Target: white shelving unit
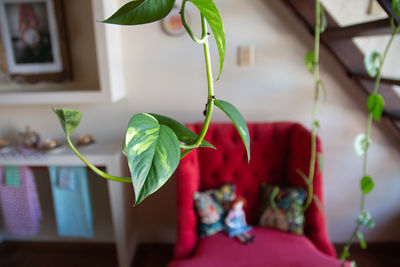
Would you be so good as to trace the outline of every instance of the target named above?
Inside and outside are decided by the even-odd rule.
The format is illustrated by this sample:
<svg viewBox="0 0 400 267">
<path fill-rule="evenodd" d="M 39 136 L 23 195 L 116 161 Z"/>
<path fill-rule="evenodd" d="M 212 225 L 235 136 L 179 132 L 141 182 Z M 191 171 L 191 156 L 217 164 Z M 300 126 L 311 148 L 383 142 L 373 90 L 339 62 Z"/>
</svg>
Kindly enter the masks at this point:
<svg viewBox="0 0 400 267">
<path fill-rule="evenodd" d="M 90 5 L 91 10 L 85 10 L 81 16 L 87 16 L 91 13 L 90 22 L 94 24 L 87 27 L 94 32 L 94 40 L 90 39 L 92 35 L 79 32 L 79 36 L 74 36 L 74 31 L 69 32 L 70 39 L 79 39 L 69 49 L 95 50 L 96 58 L 88 58 L 93 68 L 97 68 L 97 77 L 95 82 L 89 85 L 84 81 L 74 81 L 63 83 L 58 83 L 20 84 L 0 85 L 0 105 L 31 104 L 60 104 L 114 102 L 120 100 L 125 96 L 124 76 L 122 61 L 121 36 L 120 27 L 109 25 L 96 21 L 104 18 L 114 11 L 118 9 L 119 4 L 119 0 L 91 0 Z M 72 0 L 64 1 L 65 10 L 76 8 L 80 1 Z M 66 16 L 66 18 L 74 16 L 72 20 L 77 20 L 75 13 L 71 11 L 72 14 Z M 79 65 L 79 62 L 72 62 L 72 65 Z M 81 60 L 77 55 L 75 61 Z M 71 72 L 76 72 L 73 67 Z M 70 60 L 74 61 L 73 56 Z"/>
<path fill-rule="evenodd" d="M 134 252 L 136 245 L 134 235 L 131 212 L 133 201 L 133 192 L 132 185 L 118 182 L 107 181 L 108 192 L 109 196 L 112 220 L 113 233 L 117 251 L 119 264 L 120 267 L 129 267 L 132 261 Z M 121 152 L 121 146 L 120 142 L 112 142 L 105 144 L 95 144 L 80 148 L 79 151 L 92 163 L 96 166 L 106 168 L 107 173 L 117 176 L 122 176 L 126 175 L 126 163 Z M 44 167 L 49 166 L 85 166 L 80 160 L 68 147 L 64 146 L 61 150 L 59 149 L 53 153 L 49 153 L 43 158 L 38 159 L 4 158 L 0 158 L 0 166 L 29 166 L 33 167 L 38 166 Z"/>
</svg>

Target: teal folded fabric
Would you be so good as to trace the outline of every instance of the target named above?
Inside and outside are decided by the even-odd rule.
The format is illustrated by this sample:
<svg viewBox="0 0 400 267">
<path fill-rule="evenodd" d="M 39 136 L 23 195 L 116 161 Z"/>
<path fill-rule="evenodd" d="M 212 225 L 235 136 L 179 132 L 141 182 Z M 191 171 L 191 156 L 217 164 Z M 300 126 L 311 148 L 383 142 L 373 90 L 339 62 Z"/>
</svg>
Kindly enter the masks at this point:
<svg viewBox="0 0 400 267">
<path fill-rule="evenodd" d="M 21 184 L 19 172 L 19 168 L 16 166 L 5 166 L 5 185 L 11 187 L 20 187 Z"/>
<path fill-rule="evenodd" d="M 87 171 L 85 167 L 61 167 L 51 166 L 49 168 L 55 212 L 57 224 L 58 232 L 60 236 L 93 238 L 93 219 Z"/>
</svg>

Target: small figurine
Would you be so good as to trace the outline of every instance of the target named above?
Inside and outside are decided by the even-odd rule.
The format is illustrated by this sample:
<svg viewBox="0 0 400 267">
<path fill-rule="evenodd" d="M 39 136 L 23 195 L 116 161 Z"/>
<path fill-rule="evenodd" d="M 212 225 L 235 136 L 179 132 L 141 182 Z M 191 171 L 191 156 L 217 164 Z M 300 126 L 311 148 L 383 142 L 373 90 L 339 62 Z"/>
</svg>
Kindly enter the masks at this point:
<svg viewBox="0 0 400 267">
<path fill-rule="evenodd" d="M 29 148 L 35 148 L 35 149 L 39 148 L 40 140 L 40 135 L 36 132 L 32 130 L 31 130 L 30 126 L 26 126 L 26 128 L 25 132 L 20 132 L 19 134 L 22 138 L 24 147 Z"/>
<path fill-rule="evenodd" d="M 238 196 L 235 200 L 230 203 L 230 209 L 225 219 L 225 225 L 224 229 L 231 238 L 234 237 L 238 239 L 241 243 L 246 244 L 250 242 L 254 241 L 254 235 L 250 235 L 248 232 L 253 228 L 247 225 L 245 214 L 243 208 L 247 201 L 242 197 Z"/>
<path fill-rule="evenodd" d="M 80 136 L 78 137 L 77 146 L 84 146 L 89 145 L 94 143 L 94 140 L 92 136 L 87 134 L 86 135 Z"/>
</svg>

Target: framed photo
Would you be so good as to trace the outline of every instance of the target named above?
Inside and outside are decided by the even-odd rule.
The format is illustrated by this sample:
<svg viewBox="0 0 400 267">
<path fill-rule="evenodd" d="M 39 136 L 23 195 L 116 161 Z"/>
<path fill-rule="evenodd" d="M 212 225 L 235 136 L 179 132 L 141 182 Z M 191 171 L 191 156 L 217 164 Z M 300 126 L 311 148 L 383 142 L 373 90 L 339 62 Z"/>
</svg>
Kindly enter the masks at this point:
<svg viewBox="0 0 400 267">
<path fill-rule="evenodd" d="M 7 69 L 7 73 L 17 81 L 33 83 L 43 81 L 48 81 L 59 82 L 71 79 L 71 76 L 64 22 L 62 11 L 62 4 L 61 0 L 0 0 L 0 16 L 1 38 L 4 54 L 5 64 L 2 68 Z"/>
<path fill-rule="evenodd" d="M 180 11 L 180 9 L 178 5 L 174 5 L 173 9 L 171 11 L 161 22 L 162 27 L 165 32 L 166 33 L 170 35 L 179 35 L 184 33 L 185 29 L 181 20 Z M 190 19 L 188 13 L 189 12 L 185 12 L 186 21 L 189 23 Z"/>
</svg>

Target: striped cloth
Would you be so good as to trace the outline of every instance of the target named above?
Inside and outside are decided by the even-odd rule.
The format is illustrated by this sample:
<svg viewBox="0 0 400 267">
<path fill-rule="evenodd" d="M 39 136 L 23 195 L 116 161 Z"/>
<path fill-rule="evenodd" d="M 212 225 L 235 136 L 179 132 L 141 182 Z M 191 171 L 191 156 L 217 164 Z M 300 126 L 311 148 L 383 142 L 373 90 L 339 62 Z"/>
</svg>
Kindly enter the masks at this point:
<svg viewBox="0 0 400 267">
<path fill-rule="evenodd" d="M 6 228 L 9 233 L 16 235 L 36 235 L 41 227 L 39 222 L 42 217 L 42 214 L 33 173 L 29 167 L 22 166 L 20 167 L 0 167 L 0 201 Z"/>
</svg>

